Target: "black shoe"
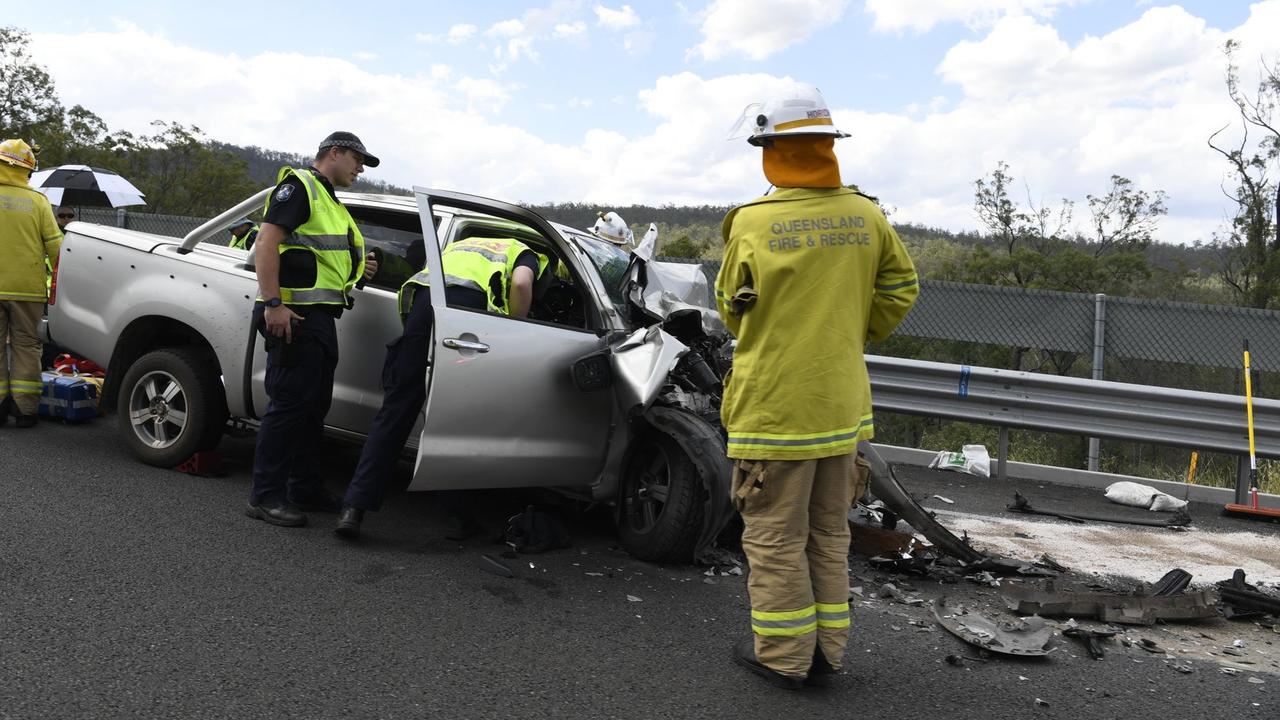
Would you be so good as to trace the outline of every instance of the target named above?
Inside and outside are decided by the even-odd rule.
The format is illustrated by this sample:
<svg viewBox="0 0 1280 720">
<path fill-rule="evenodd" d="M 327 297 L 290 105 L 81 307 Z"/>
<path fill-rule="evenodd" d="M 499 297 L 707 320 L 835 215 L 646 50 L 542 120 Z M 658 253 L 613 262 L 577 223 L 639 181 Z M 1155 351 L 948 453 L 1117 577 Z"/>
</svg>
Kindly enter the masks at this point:
<svg viewBox="0 0 1280 720">
<path fill-rule="evenodd" d="M 339 513 L 343 508 L 343 504 L 340 498 L 323 489 L 319 489 L 303 498 L 290 498 L 290 503 L 303 511 L 333 513 Z"/>
<path fill-rule="evenodd" d="M 344 506 L 341 510 L 334 532 L 340 536 L 349 539 L 355 539 L 359 536 L 360 528 L 363 519 L 364 511 L 360 509 L 348 506 Z"/>
<path fill-rule="evenodd" d="M 297 509 L 284 504 L 265 505 L 255 505 L 251 503 L 245 507 L 245 514 L 250 517 L 262 520 L 270 524 L 287 527 L 297 527 L 304 526 L 307 522 L 307 516 Z"/>
<path fill-rule="evenodd" d="M 38 418 L 36 414 L 31 414 L 27 415 L 16 415 L 15 420 L 15 426 L 19 428 L 28 428 L 35 427 L 37 424 Z"/>
<path fill-rule="evenodd" d="M 804 684 L 804 679 L 782 674 L 766 666 L 757 659 L 754 648 L 754 639 L 747 639 L 734 645 L 733 649 L 735 661 L 739 664 L 767 680 L 776 687 L 788 690 L 800 690 Z"/>
<path fill-rule="evenodd" d="M 805 685 L 817 687 L 830 687 L 834 682 L 840 671 L 831 665 L 820 648 L 815 648 L 814 656 L 808 676 L 804 682 Z"/>
</svg>

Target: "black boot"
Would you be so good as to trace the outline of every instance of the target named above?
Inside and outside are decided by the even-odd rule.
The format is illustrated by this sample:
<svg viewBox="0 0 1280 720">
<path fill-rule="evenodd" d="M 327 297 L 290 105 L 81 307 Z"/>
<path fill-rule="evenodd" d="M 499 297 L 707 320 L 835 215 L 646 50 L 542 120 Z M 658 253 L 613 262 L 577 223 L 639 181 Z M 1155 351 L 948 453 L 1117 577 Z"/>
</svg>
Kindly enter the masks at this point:
<svg viewBox="0 0 1280 720">
<path fill-rule="evenodd" d="M 363 519 L 364 511 L 360 509 L 349 506 L 343 506 L 340 512 L 334 532 L 340 536 L 349 539 L 354 539 L 358 538 L 360 531 L 360 527 Z"/>
<path fill-rule="evenodd" d="M 754 650 L 754 639 L 747 639 L 734 645 L 734 658 L 739 664 L 764 678 L 775 686 L 788 690 L 800 690 L 805 681 L 801 678 L 785 675 L 770 668 L 759 661 Z"/>
</svg>

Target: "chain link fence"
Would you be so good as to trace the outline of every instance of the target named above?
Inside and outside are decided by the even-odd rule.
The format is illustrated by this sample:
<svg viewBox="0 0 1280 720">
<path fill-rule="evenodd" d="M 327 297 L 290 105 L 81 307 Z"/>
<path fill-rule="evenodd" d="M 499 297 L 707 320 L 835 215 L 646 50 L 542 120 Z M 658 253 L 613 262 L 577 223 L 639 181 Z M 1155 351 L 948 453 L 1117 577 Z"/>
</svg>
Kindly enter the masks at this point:
<svg viewBox="0 0 1280 720">
<path fill-rule="evenodd" d="M 77 209 L 76 220 L 139 231 L 164 236 L 181 238 L 205 222 L 207 218 L 155 214 L 131 211 L 126 208 L 94 208 L 86 207 Z"/>
<path fill-rule="evenodd" d="M 967 364 L 977 364 L 1095 378 L 1095 348 L 1102 362 L 1098 365 L 1102 379 L 1242 395 L 1242 346 L 1248 339 L 1255 376 L 1255 395 L 1280 398 L 1280 312 L 1257 309 L 924 280 L 917 303 L 890 340 L 870 349 L 881 354 Z M 712 283 L 719 268 L 719 261 L 698 261 Z"/>
</svg>

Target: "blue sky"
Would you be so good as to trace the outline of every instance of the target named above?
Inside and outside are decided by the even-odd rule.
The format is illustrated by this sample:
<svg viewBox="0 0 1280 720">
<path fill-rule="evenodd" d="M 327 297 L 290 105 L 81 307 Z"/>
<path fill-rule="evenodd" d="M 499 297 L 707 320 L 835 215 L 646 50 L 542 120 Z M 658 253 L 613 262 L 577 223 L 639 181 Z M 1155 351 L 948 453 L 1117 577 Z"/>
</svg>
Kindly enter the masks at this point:
<svg viewBox="0 0 1280 720">
<path fill-rule="evenodd" d="M 895 207 L 897 218 L 971 230 L 972 181 L 1004 159 L 1041 201 L 1100 192 L 1113 171 L 1171 195 L 1167 240 L 1206 239 L 1225 212 L 1215 187 L 1222 174 L 1205 153 L 1203 129 L 1231 122 L 1230 106 L 1222 106 L 1220 44 L 1227 37 L 1244 38 L 1251 57 L 1275 55 L 1277 2 L 1167 2 L 1121 0 L 689 0 L 679 3 L 549 0 L 545 2 L 306 4 L 227 2 L 214 6 L 126 1 L 107 3 L 70 2 L 22 21 L 35 36 L 36 59 L 49 67 L 67 103 L 84 103 L 113 127 L 140 130 L 153 118 L 194 123 L 219 140 L 307 152 L 330 125 L 357 131 L 385 163 L 370 175 L 402 184 L 435 184 L 517 200 L 585 200 L 597 202 L 732 202 L 750 198 L 762 187 L 755 155 L 723 137 L 746 103 L 795 79 L 817 84 L 852 138 L 840 144 L 845 180 L 867 186 Z M 1187 152 L 1213 171 L 1194 182 L 1184 177 Z M 1166 126 L 1192 106 L 1198 119 L 1180 136 Z"/>
</svg>

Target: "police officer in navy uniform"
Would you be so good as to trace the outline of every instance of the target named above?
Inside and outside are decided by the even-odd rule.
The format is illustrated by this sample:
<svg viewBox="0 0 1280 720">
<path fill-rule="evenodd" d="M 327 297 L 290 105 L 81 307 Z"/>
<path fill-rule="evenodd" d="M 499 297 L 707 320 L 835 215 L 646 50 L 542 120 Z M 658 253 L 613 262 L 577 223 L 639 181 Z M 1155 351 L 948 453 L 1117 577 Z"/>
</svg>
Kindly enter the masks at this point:
<svg viewBox="0 0 1280 720">
<path fill-rule="evenodd" d="M 388 346 L 383 369 L 384 400 L 374 419 L 355 472 L 344 497 L 335 533 L 350 539 L 358 537 L 365 512 L 380 509 L 390 475 L 426 399 L 426 370 L 432 339 L 433 319 L 426 268 L 405 281 L 397 298 L 404 329 L 402 336 Z M 464 307 L 522 318 L 527 316 L 535 292 L 543 291 L 555 275 L 548 267 L 550 260 L 515 239 L 473 239 L 451 243 L 442 256 L 447 304 L 451 307 Z M 465 491 L 446 491 L 440 496 L 451 517 L 451 526 L 445 538 L 460 541 L 480 530 L 472 515 L 470 497 Z"/>
<path fill-rule="evenodd" d="M 316 463 L 326 415 L 330 406 L 338 351 L 335 322 L 352 303 L 351 292 L 358 282 L 371 278 L 378 268 L 372 254 L 365 255 L 364 240 L 352 217 L 337 199 L 335 188 L 351 186 L 365 167 L 378 167 L 379 162 L 353 133 L 339 131 L 328 135 L 320 145 L 313 166 L 302 170 L 281 168 L 277 186 L 269 198 L 254 249 L 260 295 L 253 309 L 253 324 L 264 336 L 267 348 L 266 392 L 271 399 L 257 435 L 252 491 L 245 511 L 248 516 L 281 526 L 302 526 L 308 521 L 303 511 L 338 512 L 342 503 L 323 488 Z"/>
</svg>

